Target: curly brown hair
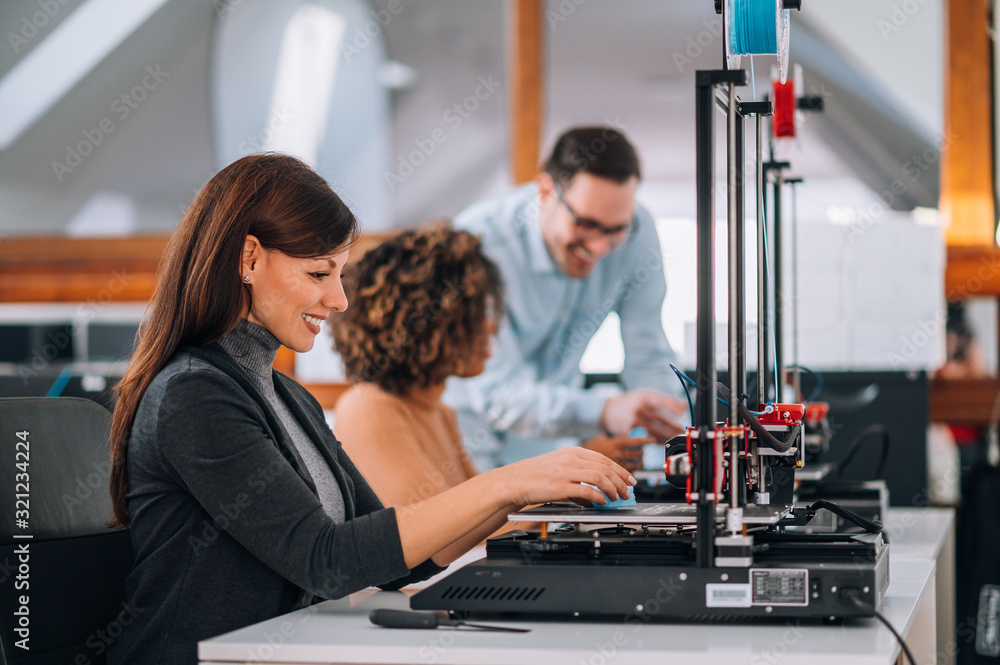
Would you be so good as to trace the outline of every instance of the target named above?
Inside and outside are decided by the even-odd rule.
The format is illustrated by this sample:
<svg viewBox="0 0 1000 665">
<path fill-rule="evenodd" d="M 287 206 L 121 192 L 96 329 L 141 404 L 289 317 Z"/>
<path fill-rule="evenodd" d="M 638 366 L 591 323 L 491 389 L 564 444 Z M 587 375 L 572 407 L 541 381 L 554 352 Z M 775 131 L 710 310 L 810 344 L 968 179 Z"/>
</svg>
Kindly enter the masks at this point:
<svg viewBox="0 0 1000 665">
<path fill-rule="evenodd" d="M 405 395 L 414 389 L 442 383 L 448 376 L 461 373 L 466 358 L 489 332 L 487 325 L 490 316 L 498 323 L 503 311 L 503 283 L 498 267 L 482 253 L 479 237 L 438 225 L 427 229 L 406 231 L 383 242 L 345 270 L 344 283 L 351 306 L 343 313 L 333 318 L 332 331 L 336 351 L 341 355 L 349 382 L 371 382 L 394 394 Z"/>
</svg>

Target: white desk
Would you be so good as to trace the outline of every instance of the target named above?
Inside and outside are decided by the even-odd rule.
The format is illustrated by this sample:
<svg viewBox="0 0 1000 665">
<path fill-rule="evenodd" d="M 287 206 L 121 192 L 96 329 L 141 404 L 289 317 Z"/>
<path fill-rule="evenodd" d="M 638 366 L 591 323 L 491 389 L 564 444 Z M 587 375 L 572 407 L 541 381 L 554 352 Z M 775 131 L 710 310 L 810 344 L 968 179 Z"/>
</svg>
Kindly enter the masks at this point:
<svg viewBox="0 0 1000 665">
<path fill-rule="evenodd" d="M 515 634 L 450 631 L 390 630 L 371 625 L 366 616 L 372 608 L 408 608 L 408 597 L 402 593 L 365 591 L 341 601 L 331 601 L 208 640 L 198 645 L 202 665 L 263 662 L 276 665 L 330 663 L 457 663 L 473 665 L 542 664 L 565 665 L 662 664 L 667 654 L 671 661 L 691 665 L 737 663 L 756 665 L 890 664 L 895 662 L 900 648 L 888 630 L 875 620 L 855 620 L 836 627 L 789 621 L 774 625 L 598 622 L 576 621 L 517 622 L 509 625 L 533 628 L 531 633 Z M 908 641 L 920 661 L 932 662 L 936 651 L 935 629 L 923 625 L 934 619 L 936 565 L 932 557 L 944 549 L 951 520 L 917 510 L 911 518 L 897 522 L 891 513 L 887 525 L 906 523 L 906 529 L 896 535 L 901 555 L 890 549 L 890 583 L 881 610 L 902 635 L 911 635 Z"/>
<path fill-rule="evenodd" d="M 890 542 L 890 555 L 892 560 L 911 559 L 932 560 L 936 565 L 934 585 L 924 602 L 911 638 L 908 643 L 917 658 L 938 665 L 953 665 L 955 658 L 955 582 L 955 514 L 952 508 L 901 508 L 890 510 L 885 523 L 886 536 Z M 929 640 L 928 635 L 933 631 L 935 639 L 932 645 Z"/>
</svg>

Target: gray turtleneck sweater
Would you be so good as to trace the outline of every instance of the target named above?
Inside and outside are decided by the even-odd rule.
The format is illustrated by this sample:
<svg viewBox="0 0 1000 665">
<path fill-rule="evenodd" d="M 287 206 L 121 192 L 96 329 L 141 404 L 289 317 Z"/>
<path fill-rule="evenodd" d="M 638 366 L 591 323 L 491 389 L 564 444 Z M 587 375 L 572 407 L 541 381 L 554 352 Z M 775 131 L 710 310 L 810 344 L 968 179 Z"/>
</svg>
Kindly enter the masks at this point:
<svg viewBox="0 0 1000 665">
<path fill-rule="evenodd" d="M 321 502 L 326 513 L 337 522 L 343 522 L 345 517 L 343 496 L 331 470 L 314 443 L 309 437 L 283 401 L 277 395 L 274 387 L 272 366 L 281 342 L 265 328 L 241 318 L 235 329 L 219 341 L 220 346 L 236 361 L 274 409 L 315 485 Z"/>
<path fill-rule="evenodd" d="M 312 604 L 317 598 L 338 598 L 373 584 L 393 589 L 441 571 L 431 560 L 407 571 L 394 509 L 386 509 L 331 432 L 319 404 L 300 384 L 269 368 L 277 343 L 266 330 L 243 322 L 223 343 L 181 348 L 156 375 L 142 397 L 127 445 L 127 503 L 136 562 L 127 582 L 128 604 L 119 620 L 125 631 L 108 649 L 109 665 L 197 665 L 196 642 Z M 334 496 L 319 489 L 324 468 L 335 479 Z M 307 465 L 307 444 L 319 453 L 324 464 Z"/>
</svg>

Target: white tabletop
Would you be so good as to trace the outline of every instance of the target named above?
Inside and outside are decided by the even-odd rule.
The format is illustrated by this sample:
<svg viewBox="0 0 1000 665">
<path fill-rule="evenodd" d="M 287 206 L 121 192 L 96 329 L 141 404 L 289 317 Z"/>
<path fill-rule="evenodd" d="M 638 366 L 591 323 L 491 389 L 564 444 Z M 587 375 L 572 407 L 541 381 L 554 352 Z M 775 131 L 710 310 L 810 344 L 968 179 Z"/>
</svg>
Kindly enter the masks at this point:
<svg viewBox="0 0 1000 665">
<path fill-rule="evenodd" d="M 936 559 L 945 545 L 955 519 L 955 511 L 951 508 L 891 508 L 886 518 L 884 529 L 886 539 L 890 544 L 892 557 Z"/>
<path fill-rule="evenodd" d="M 461 663 L 479 665 L 546 663 L 572 665 L 608 665 L 616 660 L 631 665 L 662 664 L 667 653 L 672 661 L 690 665 L 731 663 L 813 665 L 850 662 L 854 665 L 893 664 L 900 647 L 889 631 L 873 619 L 855 620 L 834 626 L 790 621 L 774 624 L 625 623 L 621 621 L 594 622 L 578 620 L 512 622 L 506 625 L 531 628 L 526 634 L 483 633 L 437 629 L 433 631 L 387 629 L 374 626 L 366 619 L 369 611 L 376 608 L 408 609 L 408 596 L 402 593 L 365 591 L 341 601 L 331 601 L 206 641 L 199 644 L 199 657 L 204 665 L 258 662 L 277 664 L 348 663 Z M 906 510 L 889 516 L 887 526 L 902 524 L 890 548 L 890 584 L 880 609 L 904 636 L 912 626 L 922 599 L 933 587 L 934 557 L 951 523 L 951 511 Z"/>
</svg>

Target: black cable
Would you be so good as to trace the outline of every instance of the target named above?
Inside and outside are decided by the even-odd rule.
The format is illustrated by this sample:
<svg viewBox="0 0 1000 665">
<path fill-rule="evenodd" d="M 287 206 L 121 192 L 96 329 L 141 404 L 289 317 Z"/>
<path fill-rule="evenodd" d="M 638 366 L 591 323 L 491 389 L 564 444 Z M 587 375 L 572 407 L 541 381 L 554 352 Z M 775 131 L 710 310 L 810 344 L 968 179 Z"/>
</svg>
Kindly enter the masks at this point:
<svg viewBox="0 0 1000 665">
<path fill-rule="evenodd" d="M 685 393 L 689 407 L 689 412 L 692 425 L 695 420 L 695 413 L 692 399 L 687 384 L 688 377 L 671 362 L 670 366 L 680 381 Z"/>
<path fill-rule="evenodd" d="M 759 438 L 767 442 L 771 447 L 780 452 L 787 452 L 795 442 L 798 436 L 799 428 L 792 429 L 787 440 L 781 441 L 765 428 L 742 402 L 737 399 L 737 407 L 738 411 L 744 420 Z M 731 402 L 729 389 L 720 382 L 717 386 L 717 390 L 720 396 L 727 401 Z"/>
<path fill-rule="evenodd" d="M 818 398 L 822 391 L 824 380 L 822 374 L 816 372 L 804 366 L 797 365 L 786 366 L 786 370 L 791 370 L 798 369 L 806 372 L 812 376 L 816 382 L 816 383 L 809 396 L 802 401 L 806 402 L 811 402 Z"/>
<path fill-rule="evenodd" d="M 859 597 L 857 590 L 849 590 L 845 592 L 845 597 L 857 606 L 867 612 L 873 617 L 882 622 L 895 637 L 912 665 L 916 665 L 917 662 L 905 641 L 899 633 L 883 615 L 876 610 L 876 608 Z"/>
<path fill-rule="evenodd" d="M 877 522 L 870 520 L 839 505 L 827 500 L 821 499 L 816 501 L 807 508 L 813 512 L 819 509 L 825 509 L 845 519 L 862 528 L 867 532 L 873 534 L 881 533 L 883 529 L 882 525 Z"/>
<path fill-rule="evenodd" d="M 873 434 L 881 434 L 882 440 L 882 448 L 874 476 L 876 478 L 881 478 L 888 455 L 890 443 L 890 438 L 888 430 L 884 425 L 878 424 L 874 424 L 865 428 L 856 436 L 843 460 L 840 461 L 835 470 L 833 475 L 838 478 L 841 477 L 843 470 L 853 458 L 860 448 L 863 441 Z"/>
</svg>

